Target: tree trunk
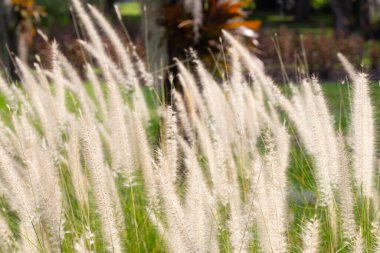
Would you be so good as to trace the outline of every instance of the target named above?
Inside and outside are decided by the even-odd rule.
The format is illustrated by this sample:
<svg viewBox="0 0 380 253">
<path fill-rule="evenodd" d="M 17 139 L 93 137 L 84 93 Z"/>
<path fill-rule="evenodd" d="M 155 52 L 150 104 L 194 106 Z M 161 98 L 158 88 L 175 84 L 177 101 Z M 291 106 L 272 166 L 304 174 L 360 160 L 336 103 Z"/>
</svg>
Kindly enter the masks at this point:
<svg viewBox="0 0 380 253">
<path fill-rule="evenodd" d="M 295 20 L 298 21 L 306 21 L 309 19 L 310 11 L 310 0 L 299 0 L 296 2 L 295 9 Z"/>
<path fill-rule="evenodd" d="M 26 29 L 19 24 L 16 28 L 17 46 L 16 44 L 17 48 L 15 48 L 11 51 L 16 53 L 18 58 L 23 62 L 27 64 L 28 60 L 30 45 L 31 41 L 30 40 L 30 28 L 28 29 Z"/>
<path fill-rule="evenodd" d="M 158 24 L 158 21 L 162 12 L 162 8 L 163 4 L 167 2 L 167 0 L 142 0 L 142 14 L 141 19 L 143 35 L 146 51 L 146 55 L 148 66 L 148 70 L 154 74 L 155 81 L 158 81 L 159 77 L 165 77 L 167 70 L 166 68 L 168 64 L 167 41 L 165 37 L 165 28 Z"/>
<path fill-rule="evenodd" d="M 10 0 L 0 0 L 0 57 L 1 65 L 0 67 L 5 69 L 8 73 L 12 73 L 13 71 L 12 63 L 10 58 L 8 49 L 14 45 L 15 39 L 15 33 L 13 28 L 14 24 L 12 17 L 12 8 Z"/>
<path fill-rule="evenodd" d="M 372 38 L 377 38 L 377 40 L 380 36 L 380 0 L 360 0 L 359 5 L 358 22 L 362 31 L 368 36 Z"/>
<path fill-rule="evenodd" d="M 359 27 L 361 28 L 361 31 L 368 35 L 368 33 L 370 33 L 371 28 L 371 24 L 375 24 L 377 22 L 376 11 L 376 6 L 373 6 L 374 1 L 368 0 L 360 0 L 358 3 L 358 19 L 357 17 Z M 371 15 L 371 14 L 375 14 L 376 15 Z M 370 4 L 372 5 L 370 8 Z"/>
<path fill-rule="evenodd" d="M 105 13 L 106 13 L 110 14 L 114 12 L 114 8 L 115 0 L 106 0 L 104 4 L 104 9 Z"/>
<path fill-rule="evenodd" d="M 110 14 L 114 14 L 114 4 L 117 2 L 114 0 L 85 0 L 82 2 L 86 2 L 91 4 L 95 6 L 101 10 L 102 10 L 102 12 L 108 15 Z"/>
<path fill-rule="evenodd" d="M 334 14 L 334 25 L 335 29 L 338 34 L 348 34 L 352 19 L 352 1 L 350 0 L 330 0 L 331 7 Z"/>
</svg>

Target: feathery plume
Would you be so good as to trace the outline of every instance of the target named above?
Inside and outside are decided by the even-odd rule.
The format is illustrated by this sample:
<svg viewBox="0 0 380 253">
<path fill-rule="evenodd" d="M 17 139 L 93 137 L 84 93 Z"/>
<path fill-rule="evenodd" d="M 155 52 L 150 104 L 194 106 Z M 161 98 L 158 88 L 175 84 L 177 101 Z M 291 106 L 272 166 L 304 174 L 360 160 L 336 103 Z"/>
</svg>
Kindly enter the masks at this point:
<svg viewBox="0 0 380 253">
<path fill-rule="evenodd" d="M 16 250 L 14 250 L 15 244 L 15 239 L 9 227 L 5 218 L 0 215 L 0 238 L 1 236 L 0 243 L 0 251 L 3 252 L 12 252 Z"/>
<path fill-rule="evenodd" d="M 356 226 L 354 212 L 354 201 L 353 190 L 351 185 L 348 156 L 343 136 L 341 134 L 338 136 L 339 150 L 340 174 L 338 187 L 339 195 L 339 201 L 342 223 L 342 227 L 343 237 L 348 240 L 351 241 L 355 239 L 357 227 Z"/>
<path fill-rule="evenodd" d="M 361 189 L 363 196 L 370 198 L 374 196 L 374 178 L 375 136 L 373 109 L 371 103 L 371 99 L 369 95 L 369 85 L 367 77 L 364 73 L 357 73 L 354 68 L 342 54 L 338 54 L 338 57 L 342 63 L 353 82 L 352 112 L 350 128 L 350 141 L 349 143 L 353 150 L 353 164 L 355 180 L 358 188 Z"/>
<path fill-rule="evenodd" d="M 170 240 L 167 240 L 169 245 L 168 245 L 171 252 L 197 252 L 195 245 L 197 245 L 195 239 L 191 237 L 193 234 L 190 230 L 184 211 L 181 207 L 178 197 L 175 192 L 175 188 L 171 180 L 172 179 L 170 173 L 168 169 L 168 164 L 166 158 L 161 150 L 157 150 L 157 178 L 158 184 L 161 194 L 163 198 L 163 205 L 164 211 L 167 217 L 167 228 L 164 235 Z"/>
<path fill-rule="evenodd" d="M 111 195 L 115 192 L 109 187 L 112 182 L 108 179 L 112 177 L 105 164 L 100 138 L 97 129 L 84 120 L 81 123 L 82 126 L 81 137 L 83 145 L 85 161 L 89 172 L 96 202 L 102 224 L 104 238 L 109 250 L 118 253 L 122 253 L 121 240 L 119 230 L 119 225 L 123 221 L 115 219 L 119 216 L 115 213 L 113 200 L 114 196 Z"/>
<path fill-rule="evenodd" d="M 320 239 L 319 234 L 319 223 L 317 219 L 314 219 L 307 221 L 304 227 L 302 236 L 303 246 L 302 252 L 305 253 L 315 253 L 319 252 L 319 243 Z"/>
</svg>

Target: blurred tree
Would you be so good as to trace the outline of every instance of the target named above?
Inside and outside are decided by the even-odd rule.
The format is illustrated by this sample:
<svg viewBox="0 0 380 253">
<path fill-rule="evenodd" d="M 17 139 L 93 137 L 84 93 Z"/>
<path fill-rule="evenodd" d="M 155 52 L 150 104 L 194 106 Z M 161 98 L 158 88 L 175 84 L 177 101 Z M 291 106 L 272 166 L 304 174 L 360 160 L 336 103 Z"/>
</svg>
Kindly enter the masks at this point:
<svg viewBox="0 0 380 253">
<path fill-rule="evenodd" d="M 14 77 L 14 68 L 11 63 L 11 59 L 8 52 L 11 52 L 18 56 L 23 61 L 27 61 L 29 47 L 36 32 L 35 29 L 35 23 L 39 21 L 40 17 L 45 14 L 43 8 L 35 4 L 33 0 L 0 0 L 0 59 L 2 62 L 4 68 Z"/>
<path fill-rule="evenodd" d="M 16 34 L 17 40 L 15 44 L 9 45 L 14 47 L 12 47 L 12 52 L 15 52 L 20 59 L 25 62 L 27 61 L 29 51 L 29 47 L 31 46 L 33 39 L 36 34 L 36 30 L 35 25 L 40 21 L 41 17 L 46 16 L 46 14 L 43 7 L 36 4 L 34 0 L 11 0 L 13 15 L 15 22 L 12 28 Z"/>
<path fill-rule="evenodd" d="M 72 20 L 72 18 L 70 14 L 70 1 L 63 1 L 41 0 L 35 0 L 37 5 L 42 6 L 43 6 L 45 10 L 48 15 L 42 20 L 41 21 L 40 25 L 47 29 L 48 30 L 53 30 L 54 28 L 69 24 Z"/>
<path fill-rule="evenodd" d="M 226 30 L 238 36 L 248 44 L 252 48 L 256 48 L 258 35 L 255 31 L 260 27 L 261 21 L 247 19 L 250 12 L 245 7 L 251 8 L 254 0 L 181 0 L 176 3 L 172 3 L 164 5 L 161 11 L 162 14 L 160 22 L 165 28 L 164 39 L 166 44 L 167 60 L 170 66 L 174 66 L 173 58 L 178 58 L 182 60 L 187 60 L 191 59 L 188 49 L 193 48 L 207 68 L 212 69 L 227 65 L 223 57 L 214 57 L 216 52 L 222 52 L 222 44 L 220 39 L 222 36 L 222 30 Z M 170 72 L 176 76 L 177 68 L 171 68 Z M 172 83 L 167 81 L 164 87 L 171 87 Z M 219 71 L 220 76 L 224 75 L 223 71 Z M 168 88 L 167 94 L 170 98 L 170 91 Z"/>
<path fill-rule="evenodd" d="M 103 9 L 104 12 L 108 14 L 110 14 L 114 12 L 114 6 L 116 2 L 115 0 L 87 0 L 87 2 L 92 4 L 98 7 L 99 8 Z M 158 1 L 160 0 L 156 0 L 154 1 Z"/>
<path fill-rule="evenodd" d="M 165 76 L 165 68 L 168 64 L 169 61 L 167 51 L 167 38 L 165 38 L 165 28 L 159 24 L 159 20 L 161 16 L 163 5 L 169 3 L 176 1 L 174 0 L 141 0 L 141 11 L 142 15 L 141 22 L 141 26 L 142 28 L 145 47 L 148 66 L 148 70 L 154 74 L 154 79 L 158 80 L 160 76 Z"/>
<path fill-rule="evenodd" d="M 312 9 L 318 11 L 322 11 L 328 9 L 329 9 L 329 0 L 311 0 L 311 5 Z"/>
<path fill-rule="evenodd" d="M 334 26 L 337 33 L 343 34 L 347 34 L 352 23 L 353 11 L 353 1 L 351 0 L 330 0 L 330 4 L 333 12 L 334 14 Z"/>
<path fill-rule="evenodd" d="M 260 10 L 277 10 L 278 8 L 278 1 L 272 0 L 274 1 L 262 0 L 258 0 L 254 2 L 256 3 L 256 8 Z"/>
<path fill-rule="evenodd" d="M 10 0 L 0 0 L 0 55 L 1 67 L 4 68 L 10 73 L 12 72 L 11 70 L 12 66 L 10 58 L 8 53 L 7 46 L 10 45 L 14 44 L 14 38 L 15 36 L 14 29 L 12 29 L 14 22 L 13 23 L 12 6 Z"/>
<path fill-rule="evenodd" d="M 310 13 L 310 0 L 297 0 L 295 6 L 295 20 L 298 21 L 305 21 L 309 19 Z"/>
<path fill-rule="evenodd" d="M 115 0 L 105 0 L 105 4 L 104 6 L 105 12 L 106 12 L 110 13 L 114 11 Z"/>
<path fill-rule="evenodd" d="M 222 29 L 227 30 L 250 40 L 254 41 L 257 35 L 254 31 L 260 27 L 261 23 L 259 20 L 246 20 L 249 13 L 244 7 L 251 6 L 253 0 L 243 0 L 239 1 L 231 0 L 190 0 L 188 1 L 180 1 L 176 4 L 168 4 L 164 6 L 163 15 L 161 22 L 166 29 L 166 37 L 168 41 L 168 51 L 171 59 L 173 57 L 185 58 L 186 56 L 184 49 L 192 48 L 196 50 L 200 58 L 210 56 L 210 49 L 220 49 L 220 42 L 219 40 L 222 35 Z"/>
<path fill-rule="evenodd" d="M 373 24 L 375 24 L 377 20 L 376 16 L 371 18 L 373 12 L 374 13 L 376 14 L 376 1 L 370 0 L 360 0 L 355 3 L 358 6 L 355 6 L 357 11 L 356 13 L 357 17 L 356 19 L 359 26 L 362 30 L 363 32 L 368 33 L 371 29 L 371 19 L 373 19 Z M 370 11 L 373 10 L 374 12 Z"/>
</svg>

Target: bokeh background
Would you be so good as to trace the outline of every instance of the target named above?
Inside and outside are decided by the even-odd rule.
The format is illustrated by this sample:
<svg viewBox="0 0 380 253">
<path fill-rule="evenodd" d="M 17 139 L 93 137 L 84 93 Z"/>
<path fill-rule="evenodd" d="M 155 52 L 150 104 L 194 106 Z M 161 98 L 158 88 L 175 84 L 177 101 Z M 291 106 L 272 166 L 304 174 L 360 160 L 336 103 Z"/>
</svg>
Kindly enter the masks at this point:
<svg viewBox="0 0 380 253">
<path fill-rule="evenodd" d="M 141 57 L 145 60 L 150 71 L 161 77 L 172 71 L 173 58 L 177 57 L 185 61 L 191 53 L 188 48 L 193 48 L 212 71 L 221 76 L 229 64 L 223 56 L 223 42 L 220 38 L 222 28 L 228 30 L 240 38 L 264 63 L 267 71 L 277 82 L 287 82 L 298 79 L 305 75 L 315 74 L 325 82 L 335 81 L 344 78 L 344 73 L 337 60 L 336 53 L 341 51 L 355 64 L 360 66 L 369 74 L 371 79 L 377 80 L 379 76 L 380 36 L 380 0 L 214 0 L 86 0 L 103 11 L 112 22 L 126 43 L 133 43 Z M 40 31 L 51 39 L 55 39 L 59 42 L 61 50 L 65 53 L 72 63 L 80 69 L 87 58 L 76 39 L 85 36 L 71 11 L 69 0 L 0 0 L 0 58 L 2 67 L 6 69 L 11 76 L 15 75 L 11 55 L 16 55 L 25 61 L 32 63 L 37 59 L 48 65 L 49 47 Z"/>
</svg>

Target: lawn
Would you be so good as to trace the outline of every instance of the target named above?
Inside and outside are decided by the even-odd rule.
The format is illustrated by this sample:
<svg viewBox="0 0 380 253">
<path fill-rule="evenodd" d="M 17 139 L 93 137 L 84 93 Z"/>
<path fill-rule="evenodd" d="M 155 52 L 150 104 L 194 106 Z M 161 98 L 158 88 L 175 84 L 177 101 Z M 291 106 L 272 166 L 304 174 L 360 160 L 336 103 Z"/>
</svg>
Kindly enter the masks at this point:
<svg viewBox="0 0 380 253">
<path fill-rule="evenodd" d="M 123 16 L 140 16 L 141 14 L 141 3 L 137 1 L 132 2 L 120 3 L 116 6 L 118 6 L 120 13 Z"/>
</svg>

